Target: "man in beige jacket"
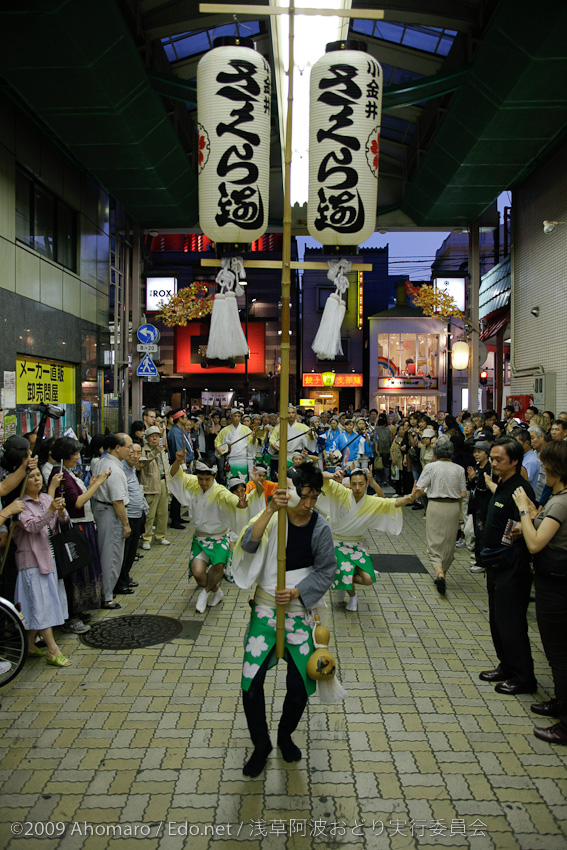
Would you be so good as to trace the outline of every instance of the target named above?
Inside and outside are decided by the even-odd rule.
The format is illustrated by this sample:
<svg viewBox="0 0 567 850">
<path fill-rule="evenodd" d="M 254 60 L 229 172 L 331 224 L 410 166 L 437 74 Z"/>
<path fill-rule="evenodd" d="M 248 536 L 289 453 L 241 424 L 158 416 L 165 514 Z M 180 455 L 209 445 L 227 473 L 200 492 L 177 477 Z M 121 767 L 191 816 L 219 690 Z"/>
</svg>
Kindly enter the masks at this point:
<svg viewBox="0 0 567 850">
<path fill-rule="evenodd" d="M 166 449 L 159 444 L 161 432 L 159 426 L 150 426 L 145 433 L 146 444 L 143 448 L 140 464 L 140 479 L 149 508 L 146 520 L 142 548 L 146 550 L 150 549 L 152 537 L 152 529 L 155 524 L 155 542 L 162 545 L 170 545 L 170 541 L 165 539 L 168 514 L 168 495 L 167 484 L 170 479 L 169 471 L 170 467 Z"/>
</svg>

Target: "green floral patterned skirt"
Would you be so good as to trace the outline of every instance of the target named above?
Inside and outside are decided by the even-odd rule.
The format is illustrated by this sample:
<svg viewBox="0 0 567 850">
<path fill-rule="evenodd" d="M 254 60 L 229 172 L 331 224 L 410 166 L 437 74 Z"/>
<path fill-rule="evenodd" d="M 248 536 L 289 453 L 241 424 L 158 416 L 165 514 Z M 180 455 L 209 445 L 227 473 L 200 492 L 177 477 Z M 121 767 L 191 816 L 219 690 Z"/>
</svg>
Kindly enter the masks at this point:
<svg viewBox="0 0 567 850">
<path fill-rule="evenodd" d="M 202 553 L 206 554 L 209 558 L 211 564 L 226 564 L 230 555 L 228 536 L 222 538 L 210 537 L 198 537 L 194 536 L 191 549 L 190 562 Z"/>
<path fill-rule="evenodd" d="M 265 603 L 254 600 L 249 628 L 245 637 L 244 646 L 245 651 L 243 664 L 241 686 L 244 691 L 248 691 L 257 672 L 266 658 L 270 656 L 269 667 L 275 666 L 278 660 L 275 654 L 276 634 L 276 606 L 271 607 Z M 308 696 L 316 691 L 316 682 L 307 676 L 307 661 L 314 650 L 310 612 L 302 608 L 294 610 L 287 608 L 285 615 L 285 658 L 291 657 L 303 678 Z"/>
<path fill-rule="evenodd" d="M 335 545 L 335 553 L 337 561 L 337 569 L 332 589 L 339 589 L 348 590 L 352 588 L 355 569 L 358 568 L 369 575 L 374 584 L 376 580 L 374 568 L 372 561 L 366 549 L 361 543 L 350 541 L 341 541 Z"/>
</svg>

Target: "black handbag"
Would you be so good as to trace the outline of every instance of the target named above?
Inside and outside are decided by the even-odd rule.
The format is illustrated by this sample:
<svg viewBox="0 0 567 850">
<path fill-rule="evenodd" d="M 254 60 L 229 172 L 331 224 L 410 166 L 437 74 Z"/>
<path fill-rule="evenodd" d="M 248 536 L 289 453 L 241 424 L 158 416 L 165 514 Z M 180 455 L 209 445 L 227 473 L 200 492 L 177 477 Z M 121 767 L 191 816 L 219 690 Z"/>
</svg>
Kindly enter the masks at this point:
<svg viewBox="0 0 567 850">
<path fill-rule="evenodd" d="M 539 552 L 534 555 L 534 567 L 536 572 L 541 575 L 546 576 L 559 577 L 559 578 L 567 579 L 567 552 L 561 549 L 552 548 L 547 546 Z"/>
<path fill-rule="evenodd" d="M 485 547 L 481 550 L 480 555 L 481 562 L 484 567 L 490 567 L 495 569 L 508 567 L 513 563 L 514 555 L 514 546 L 502 546 L 495 548 L 489 548 Z"/>
<path fill-rule="evenodd" d="M 74 525 L 70 523 L 63 525 L 59 525 L 59 533 L 53 536 L 49 530 L 51 544 L 57 568 L 58 578 L 65 578 L 76 570 L 92 565 L 92 556 L 88 543 L 82 531 L 81 524 Z"/>
</svg>

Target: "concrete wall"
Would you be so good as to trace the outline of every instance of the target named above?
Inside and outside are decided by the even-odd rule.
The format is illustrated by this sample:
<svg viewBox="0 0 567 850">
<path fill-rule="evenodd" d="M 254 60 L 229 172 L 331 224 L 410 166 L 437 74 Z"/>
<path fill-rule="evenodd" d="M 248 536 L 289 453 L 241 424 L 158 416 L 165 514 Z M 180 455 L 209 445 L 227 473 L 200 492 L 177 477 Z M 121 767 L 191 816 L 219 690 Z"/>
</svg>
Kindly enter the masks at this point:
<svg viewBox="0 0 567 850">
<path fill-rule="evenodd" d="M 512 364 L 514 371 L 531 369 L 540 364 L 546 372 L 556 373 L 556 396 L 554 409 L 552 399 L 545 401 L 545 409 L 567 410 L 567 345 L 565 333 L 567 326 L 567 225 L 558 225 L 553 233 L 543 234 L 543 219 L 567 221 L 567 172 L 565 168 L 566 144 L 521 185 L 513 194 L 512 296 Z M 513 375 L 510 393 L 531 395 L 533 391 L 534 377 Z M 539 306 L 539 317 L 534 317 L 530 311 Z"/>
</svg>

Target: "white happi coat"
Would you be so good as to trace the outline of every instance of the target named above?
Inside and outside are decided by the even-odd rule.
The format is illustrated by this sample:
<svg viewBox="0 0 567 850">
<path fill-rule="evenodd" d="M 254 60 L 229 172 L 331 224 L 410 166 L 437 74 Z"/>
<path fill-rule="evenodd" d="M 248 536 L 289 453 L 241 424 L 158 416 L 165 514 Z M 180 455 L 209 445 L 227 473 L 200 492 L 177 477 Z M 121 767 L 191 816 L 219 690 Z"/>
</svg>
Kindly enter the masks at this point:
<svg viewBox="0 0 567 850">
<path fill-rule="evenodd" d="M 231 449 L 229 457 L 231 461 L 246 464 L 248 455 L 248 445 L 252 436 L 252 431 L 246 426 L 239 424 L 236 428 L 231 424 L 224 427 L 219 433 L 215 439 L 215 449 L 219 449 L 220 446 L 224 444 L 230 446 L 238 440 L 240 441 Z M 249 439 L 241 439 L 248 435 Z"/>
<path fill-rule="evenodd" d="M 366 495 L 357 503 L 351 490 L 340 483 L 331 479 L 326 479 L 316 505 L 318 511 L 328 516 L 335 543 L 342 541 L 361 543 L 362 536 L 369 531 L 382 531 L 396 535 L 401 533 L 403 522 L 402 509 L 395 506 L 395 499 L 390 499 Z"/>
<path fill-rule="evenodd" d="M 168 483 L 168 488 L 181 504 L 189 507 L 189 512 L 195 528 L 195 537 L 211 537 L 222 538 L 230 529 L 238 534 L 253 515 L 257 514 L 257 504 L 260 500 L 260 495 L 253 493 L 248 495 L 248 509 L 238 509 L 238 497 L 216 481 L 207 491 L 203 492 L 199 485 L 197 476 L 185 473 L 180 467 L 177 473 Z"/>
</svg>

